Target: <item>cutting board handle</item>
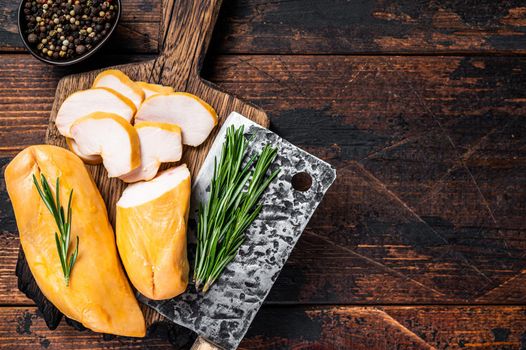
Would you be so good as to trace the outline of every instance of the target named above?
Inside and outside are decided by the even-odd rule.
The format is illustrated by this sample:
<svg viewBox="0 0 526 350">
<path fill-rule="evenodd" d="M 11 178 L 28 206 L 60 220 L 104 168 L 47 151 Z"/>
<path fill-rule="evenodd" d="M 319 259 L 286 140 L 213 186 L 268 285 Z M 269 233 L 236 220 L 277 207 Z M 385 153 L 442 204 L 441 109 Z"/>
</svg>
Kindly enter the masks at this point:
<svg viewBox="0 0 526 350">
<path fill-rule="evenodd" d="M 178 90 L 184 90 L 185 86 L 177 86 L 177 82 L 185 81 L 187 79 L 180 79 L 181 76 L 188 77 L 192 75 L 197 76 L 202 64 L 209 43 L 211 38 L 222 0 L 177 0 L 173 1 L 166 1 L 168 7 L 164 9 L 164 35 L 162 39 L 162 52 L 155 65 L 158 75 L 156 80 L 162 84 L 172 86 Z"/>
</svg>

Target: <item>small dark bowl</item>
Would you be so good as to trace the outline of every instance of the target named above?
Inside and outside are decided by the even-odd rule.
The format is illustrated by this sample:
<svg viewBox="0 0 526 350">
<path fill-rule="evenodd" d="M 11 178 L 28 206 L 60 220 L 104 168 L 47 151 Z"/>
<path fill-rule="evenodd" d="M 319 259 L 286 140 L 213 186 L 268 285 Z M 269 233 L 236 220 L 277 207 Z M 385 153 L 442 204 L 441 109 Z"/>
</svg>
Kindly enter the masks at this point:
<svg viewBox="0 0 526 350">
<path fill-rule="evenodd" d="M 81 56 L 76 57 L 70 60 L 57 61 L 45 58 L 39 55 L 31 46 L 27 41 L 25 37 L 23 32 L 26 28 L 26 24 L 23 12 L 23 8 L 24 0 L 21 0 L 18 10 L 18 31 L 23 43 L 26 48 L 33 56 L 41 61 L 52 65 L 59 66 L 69 66 L 81 62 L 85 60 L 94 54 L 106 43 L 113 33 L 118 24 L 120 20 L 122 9 L 122 5 L 121 0 L 115 0 L 118 6 L 116 19 L 113 25 L 110 29 L 106 36 L 94 47 Z"/>
</svg>

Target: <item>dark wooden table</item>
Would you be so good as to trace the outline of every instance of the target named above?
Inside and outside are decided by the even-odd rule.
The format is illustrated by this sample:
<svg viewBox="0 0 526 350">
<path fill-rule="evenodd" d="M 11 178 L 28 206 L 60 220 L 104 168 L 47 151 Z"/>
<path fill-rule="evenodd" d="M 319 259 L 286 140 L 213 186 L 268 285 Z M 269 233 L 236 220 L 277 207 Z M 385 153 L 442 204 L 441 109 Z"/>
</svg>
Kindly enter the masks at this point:
<svg viewBox="0 0 526 350">
<path fill-rule="evenodd" d="M 287 139 L 335 165 L 339 176 L 309 225 L 241 346 L 247 349 L 452 349 L 463 348 L 496 349 L 526 349 L 526 4 L 522 1 L 311 0 L 301 1 L 225 0 L 202 76 L 267 110 L 271 118 L 271 128 Z M 0 0 L 0 165 L 2 169 L 18 151 L 31 144 L 42 143 L 58 78 L 71 72 L 150 58 L 158 52 L 163 8 L 158 0 L 124 0 L 123 20 L 116 37 L 105 51 L 80 68 L 60 69 L 41 64 L 23 51 L 16 29 L 16 1 Z M 161 325 L 145 340 L 107 339 L 88 331 L 78 332 L 63 324 L 55 331 L 49 331 L 30 300 L 18 291 L 14 270 L 19 245 L 14 218 L 2 179 L 0 189 L 0 349 L 108 349 L 112 348 L 155 349 L 185 342 Z"/>
</svg>

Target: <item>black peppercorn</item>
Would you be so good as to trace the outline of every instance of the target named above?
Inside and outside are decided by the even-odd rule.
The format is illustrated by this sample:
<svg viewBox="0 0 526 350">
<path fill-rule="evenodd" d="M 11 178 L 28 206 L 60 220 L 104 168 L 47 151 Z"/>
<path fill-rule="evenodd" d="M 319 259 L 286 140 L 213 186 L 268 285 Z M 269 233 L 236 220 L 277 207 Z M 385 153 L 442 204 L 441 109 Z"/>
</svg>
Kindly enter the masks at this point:
<svg viewBox="0 0 526 350">
<path fill-rule="evenodd" d="M 86 51 L 86 47 L 83 45 L 78 45 L 76 48 L 76 53 L 79 55 L 81 55 L 85 53 Z"/>
<path fill-rule="evenodd" d="M 36 43 L 38 40 L 38 38 L 36 34 L 32 33 L 28 35 L 28 42 L 32 44 Z"/>
<path fill-rule="evenodd" d="M 68 60 L 85 54 L 96 47 L 108 34 L 115 22 L 118 9 L 114 1 L 108 0 L 23 0 L 22 17 L 25 21 L 23 29 L 26 42 L 35 49 L 38 55 L 54 60 Z"/>
</svg>

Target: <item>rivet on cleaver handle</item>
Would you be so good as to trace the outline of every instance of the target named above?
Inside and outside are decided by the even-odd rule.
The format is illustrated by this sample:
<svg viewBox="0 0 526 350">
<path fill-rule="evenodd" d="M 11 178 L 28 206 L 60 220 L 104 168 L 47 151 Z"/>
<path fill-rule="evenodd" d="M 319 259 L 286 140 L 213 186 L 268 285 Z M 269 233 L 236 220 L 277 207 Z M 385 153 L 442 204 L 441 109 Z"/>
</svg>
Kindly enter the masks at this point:
<svg viewBox="0 0 526 350">
<path fill-rule="evenodd" d="M 258 217 L 245 233 L 247 238 L 235 259 L 227 267 L 219 279 L 206 294 L 197 294 L 193 285 L 183 294 L 173 299 L 162 301 L 152 301 L 140 295 L 140 300 L 156 310 L 167 318 L 194 331 L 200 336 L 225 349 L 235 349 L 239 344 L 278 276 L 305 227 L 327 190 L 336 178 L 336 172 L 330 165 L 284 140 L 274 133 L 258 125 L 237 113 L 232 113 L 226 120 L 218 134 L 192 187 L 192 206 L 208 198 L 209 187 L 213 172 L 214 157 L 219 159 L 227 128 L 232 125 L 237 126 L 244 125 L 245 131 L 248 137 L 253 137 L 249 147 L 249 152 L 260 151 L 264 145 L 269 143 L 278 148 L 278 155 L 273 166 L 281 167 L 281 173 L 272 183 L 262 197 L 263 209 Z M 294 189 L 292 179 L 294 175 L 307 173 L 312 180 L 310 188 Z"/>
</svg>

